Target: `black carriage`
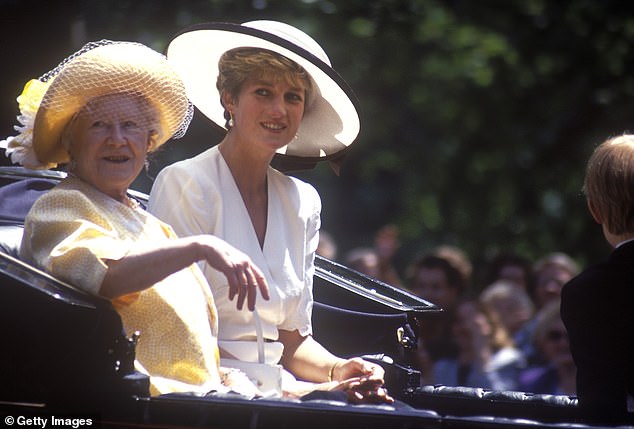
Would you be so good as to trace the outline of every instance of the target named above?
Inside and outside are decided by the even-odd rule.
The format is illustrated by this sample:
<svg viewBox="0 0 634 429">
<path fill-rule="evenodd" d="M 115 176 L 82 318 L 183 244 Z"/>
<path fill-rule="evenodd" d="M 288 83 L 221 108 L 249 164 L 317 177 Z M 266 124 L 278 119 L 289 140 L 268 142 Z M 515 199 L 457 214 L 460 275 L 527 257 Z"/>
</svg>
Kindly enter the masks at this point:
<svg viewBox="0 0 634 429">
<path fill-rule="evenodd" d="M 429 313 L 441 311 L 438 307 L 403 290 L 375 280 L 332 261 L 317 256 L 314 284 L 315 307 L 313 317 L 315 338 L 340 356 L 362 355 L 383 365 L 386 370 L 386 385 L 398 402 L 397 406 L 377 405 L 351 405 L 319 397 L 306 401 L 283 399 L 247 399 L 234 394 L 218 394 L 205 397 L 183 394 L 150 396 L 148 379 L 133 369 L 135 339 L 124 336 L 120 318 L 109 302 L 89 295 L 21 261 L 17 254 L 25 215 L 34 200 L 64 177 L 63 173 L 52 171 L 35 172 L 16 167 L 0 167 L 0 345 L 0 415 L 7 426 L 18 417 L 50 419 L 56 417 L 59 423 L 86 427 L 251 428 L 321 427 L 326 428 L 410 428 L 582 427 L 575 397 L 492 391 L 475 388 L 419 385 L 419 373 L 415 366 L 416 328 Z M 132 193 L 142 203 L 147 202 L 147 195 Z"/>
</svg>

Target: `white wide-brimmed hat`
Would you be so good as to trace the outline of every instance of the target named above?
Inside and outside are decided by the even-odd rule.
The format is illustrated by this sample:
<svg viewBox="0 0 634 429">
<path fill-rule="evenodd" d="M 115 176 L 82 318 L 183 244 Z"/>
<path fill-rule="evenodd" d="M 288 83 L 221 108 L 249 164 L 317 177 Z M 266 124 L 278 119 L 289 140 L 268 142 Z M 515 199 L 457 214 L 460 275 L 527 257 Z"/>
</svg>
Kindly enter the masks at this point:
<svg viewBox="0 0 634 429">
<path fill-rule="evenodd" d="M 339 156 L 356 138 L 360 129 L 357 99 L 349 86 L 332 67 L 329 58 L 316 41 L 302 31 L 287 24 L 275 21 L 259 20 L 241 24 L 212 22 L 195 25 L 182 30 L 170 43 L 167 49 L 167 57 L 182 76 L 190 99 L 197 109 L 223 129 L 226 121 L 216 85 L 218 74 L 218 62 L 223 52 L 240 47 L 252 47 L 265 49 L 282 55 L 302 66 L 310 75 L 315 89 L 313 98 L 306 107 L 296 138 L 278 151 L 278 155 L 290 158 L 291 164 L 294 160 L 299 164 L 308 164 L 323 160 L 331 160 Z"/>
<path fill-rule="evenodd" d="M 173 137 L 180 137 L 185 133 L 193 114 L 193 108 L 186 95 L 185 88 L 180 76 L 163 55 L 142 44 L 131 42 L 117 42 L 103 40 L 90 43 L 66 59 L 57 67 L 40 78 L 29 81 L 19 99 L 21 114 L 18 118 L 23 127 L 15 127 L 21 133 L 2 142 L 13 161 L 30 168 L 50 168 L 69 161 L 69 153 L 62 143 L 62 135 L 67 125 L 78 111 L 93 99 L 106 95 L 120 93 L 144 96 L 157 112 L 158 135 L 152 150 Z"/>
</svg>

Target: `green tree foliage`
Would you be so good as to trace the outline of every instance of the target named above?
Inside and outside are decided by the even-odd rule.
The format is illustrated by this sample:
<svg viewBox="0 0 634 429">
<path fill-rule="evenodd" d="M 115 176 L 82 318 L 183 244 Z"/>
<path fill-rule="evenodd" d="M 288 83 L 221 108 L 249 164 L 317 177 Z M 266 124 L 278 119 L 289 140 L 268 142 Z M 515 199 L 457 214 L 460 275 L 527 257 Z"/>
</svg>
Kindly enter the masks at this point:
<svg viewBox="0 0 634 429">
<path fill-rule="evenodd" d="M 522 1 L 453 1 L 415 0 L 346 4 L 347 36 L 356 48 L 347 47 L 342 73 L 354 83 L 364 108 L 363 130 L 354 157 L 344 172 L 346 190 L 335 207 L 342 207 L 338 220 L 348 214 L 347 231 L 356 231 L 359 235 L 372 230 L 365 221 L 377 227 L 388 220 L 401 226 L 407 255 L 440 244 L 454 244 L 464 248 L 478 263 L 503 250 L 514 250 L 534 259 L 553 250 L 569 252 L 583 263 L 599 258 L 607 252 L 600 231 L 588 217 L 580 190 L 586 160 L 595 145 L 608 136 L 630 130 L 632 78 L 628 71 L 632 60 L 632 19 L 627 6 L 619 2 L 576 1 L 572 2 Z"/>
<path fill-rule="evenodd" d="M 399 257 L 401 269 L 419 252 L 442 243 L 463 247 L 478 265 L 501 250 L 513 250 L 533 259 L 551 251 L 567 251 L 584 265 L 608 253 L 599 229 L 588 217 L 580 189 L 586 161 L 594 146 L 607 137 L 631 130 L 633 79 L 634 16 L 628 3 L 614 0 L 549 1 L 545 0 L 268 0 L 234 1 L 227 0 L 165 1 L 141 0 L 3 1 L 3 53 L 7 85 L 2 87 L 2 135 L 10 135 L 14 119 L 15 97 L 27 79 L 38 75 L 87 40 L 103 38 L 137 40 L 163 51 L 172 35 L 189 24 L 211 20 L 244 21 L 254 19 L 277 19 L 296 25 L 315 37 L 329 54 L 335 69 L 352 85 L 362 105 L 362 130 L 338 178 L 325 165 L 299 175 L 317 186 L 324 203 L 323 226 L 335 235 L 342 250 L 370 243 L 375 230 L 388 222 L 400 226 L 403 244 Z M 155 168 L 201 151 L 222 137 L 199 114 L 186 137 L 160 154 Z"/>
</svg>

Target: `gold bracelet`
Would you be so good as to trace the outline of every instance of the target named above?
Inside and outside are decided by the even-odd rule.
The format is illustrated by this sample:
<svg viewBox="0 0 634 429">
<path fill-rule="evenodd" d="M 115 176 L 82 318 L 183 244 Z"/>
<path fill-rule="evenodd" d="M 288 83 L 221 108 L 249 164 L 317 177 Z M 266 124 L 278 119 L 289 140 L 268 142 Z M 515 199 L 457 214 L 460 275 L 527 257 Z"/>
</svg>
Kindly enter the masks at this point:
<svg viewBox="0 0 634 429">
<path fill-rule="evenodd" d="M 331 382 L 333 381 L 333 374 L 335 369 L 339 364 L 341 362 L 337 361 L 332 365 L 328 373 L 328 381 Z"/>
</svg>

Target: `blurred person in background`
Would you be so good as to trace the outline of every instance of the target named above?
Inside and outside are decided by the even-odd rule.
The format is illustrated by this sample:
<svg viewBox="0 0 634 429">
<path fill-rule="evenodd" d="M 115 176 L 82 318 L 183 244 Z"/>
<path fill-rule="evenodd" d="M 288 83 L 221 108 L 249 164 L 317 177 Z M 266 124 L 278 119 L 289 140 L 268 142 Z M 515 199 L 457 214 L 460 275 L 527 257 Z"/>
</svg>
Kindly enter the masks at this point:
<svg viewBox="0 0 634 429">
<path fill-rule="evenodd" d="M 529 367 L 520 374 L 519 381 L 520 390 L 537 394 L 553 394 L 576 395 L 576 368 L 570 350 L 568 335 L 560 315 L 560 301 L 552 301 L 540 310 L 536 316 L 536 323 L 532 338 L 535 349 L 542 357 L 543 364 Z"/>
<path fill-rule="evenodd" d="M 334 237 L 327 231 L 321 229 L 319 233 L 319 240 L 318 245 L 316 250 L 316 254 L 333 261 L 336 261 L 338 254 L 338 248 L 337 243 Z"/>
<path fill-rule="evenodd" d="M 536 262 L 534 268 L 533 273 L 534 281 L 532 290 L 530 292 L 538 310 L 544 307 L 548 302 L 557 301 L 561 298 L 561 292 L 563 285 L 579 273 L 579 267 L 572 257 L 562 252 L 556 252 L 547 255 Z"/>
<path fill-rule="evenodd" d="M 517 382 L 519 374 L 525 363 L 522 353 L 514 347 L 513 342 L 503 326 L 497 319 L 497 315 L 478 300 L 474 299 L 465 299 L 457 305 L 452 323 L 452 335 L 457 344 L 458 352 L 456 358 L 444 358 L 435 362 L 433 366 L 433 382 L 439 384 L 450 386 L 458 386 L 477 387 L 498 390 L 513 390 L 517 388 Z"/>
<path fill-rule="evenodd" d="M 360 248 L 355 248 L 347 252 L 344 259 L 345 263 L 348 267 L 368 276 L 374 278 L 378 278 L 379 272 L 379 259 L 374 248 L 366 247 L 358 247 Z"/>
<path fill-rule="evenodd" d="M 377 278 L 386 283 L 394 286 L 401 287 L 402 282 L 397 270 L 394 265 L 394 258 L 400 246 L 399 235 L 399 230 L 395 225 L 389 224 L 380 228 L 376 233 L 374 237 L 374 247 L 378 260 L 378 273 Z"/>
<path fill-rule="evenodd" d="M 502 252 L 495 256 L 488 265 L 488 271 L 485 278 L 484 284 L 489 285 L 494 283 L 499 280 L 504 280 L 512 282 L 516 284 L 522 289 L 527 292 L 532 289 L 532 268 L 530 260 L 513 252 Z"/>
<path fill-rule="evenodd" d="M 550 302 L 558 302 L 561 298 L 561 292 L 563 285 L 575 276 L 579 271 L 578 264 L 568 255 L 562 252 L 554 252 L 547 255 L 537 261 L 534 266 L 533 275 L 534 281 L 532 285 L 532 290 L 529 291 L 535 305 L 536 312 L 539 312 L 546 305 Z M 523 351 L 529 363 L 533 364 L 542 363 L 540 354 L 535 349 L 532 340 L 533 331 L 537 320 L 533 316 L 515 336 L 517 346 Z"/>
<path fill-rule="evenodd" d="M 528 321 L 533 317 L 534 311 L 534 305 L 527 292 L 516 283 L 506 280 L 498 280 L 485 288 L 479 295 L 479 299 L 486 305 L 496 312 L 501 322 L 505 327 L 510 335 L 514 337 Z"/>
<path fill-rule="evenodd" d="M 419 318 L 418 347 L 417 351 L 419 368 L 422 373 L 422 382 L 431 384 L 433 376 L 433 362 L 443 358 L 454 358 L 457 354 L 457 347 L 452 334 L 452 322 L 456 305 L 463 297 L 471 279 L 471 264 L 466 254 L 459 249 L 448 246 L 442 246 L 414 260 L 408 269 L 407 278 L 407 284 L 410 291 L 416 295 L 440 307 L 443 312 L 424 315 Z"/>
</svg>

